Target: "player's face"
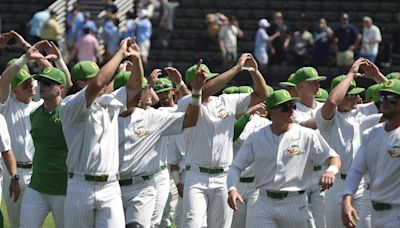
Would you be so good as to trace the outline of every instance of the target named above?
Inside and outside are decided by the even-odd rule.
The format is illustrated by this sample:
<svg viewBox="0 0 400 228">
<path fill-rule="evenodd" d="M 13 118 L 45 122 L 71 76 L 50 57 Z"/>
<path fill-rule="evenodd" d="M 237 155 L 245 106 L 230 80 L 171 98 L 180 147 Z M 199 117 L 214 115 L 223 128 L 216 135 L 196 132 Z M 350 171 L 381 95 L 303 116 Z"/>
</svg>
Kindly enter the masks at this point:
<svg viewBox="0 0 400 228">
<path fill-rule="evenodd" d="M 44 100 L 54 98 L 58 96 L 61 96 L 61 94 L 63 90 L 63 86 L 54 81 L 45 78 L 41 78 L 37 81 L 39 81 L 40 91 L 40 95 Z"/>
<path fill-rule="evenodd" d="M 387 93 L 389 94 L 383 94 L 382 96 L 382 100 L 381 111 L 383 115 L 386 119 L 391 119 L 400 116 L 400 96 L 398 95 Z"/>
<path fill-rule="evenodd" d="M 350 111 L 355 108 L 355 107 L 357 103 L 357 95 L 346 95 L 343 99 L 338 108 L 339 108 L 339 111 L 344 112 L 346 112 Z"/>
<path fill-rule="evenodd" d="M 273 122 L 286 123 L 294 123 L 294 111 L 296 108 L 296 106 L 294 102 L 293 101 L 289 101 L 268 110 L 270 115 Z"/>
<path fill-rule="evenodd" d="M 170 105 L 171 101 L 173 101 L 173 90 L 167 90 L 169 91 L 165 91 L 157 94 L 159 99 L 160 104 L 162 107 L 166 107 Z"/>
<path fill-rule="evenodd" d="M 303 97 L 313 97 L 317 96 L 319 91 L 320 85 L 319 81 L 303 81 L 305 82 L 301 82 L 298 86 L 298 91 L 300 96 Z"/>
<path fill-rule="evenodd" d="M 15 88 L 14 91 L 16 95 L 17 98 L 21 98 L 24 99 L 34 97 L 32 96 L 36 95 L 36 92 L 33 85 L 33 81 L 32 79 L 28 79 L 23 83 Z"/>
</svg>

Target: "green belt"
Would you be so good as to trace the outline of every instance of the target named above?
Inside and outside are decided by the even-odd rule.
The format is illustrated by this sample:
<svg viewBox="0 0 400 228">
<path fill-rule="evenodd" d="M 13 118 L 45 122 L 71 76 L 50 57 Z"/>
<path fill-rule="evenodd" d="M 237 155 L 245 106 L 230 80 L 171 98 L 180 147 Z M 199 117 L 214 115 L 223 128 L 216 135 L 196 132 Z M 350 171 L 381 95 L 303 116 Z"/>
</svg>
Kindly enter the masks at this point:
<svg viewBox="0 0 400 228">
<path fill-rule="evenodd" d="M 85 174 L 84 177 L 86 181 L 103 182 L 107 182 L 110 176 L 108 174 L 102 175 L 89 175 Z M 69 178 L 73 178 L 74 177 L 74 173 L 68 172 Z"/>
<path fill-rule="evenodd" d="M 224 173 L 224 168 L 216 167 L 218 168 L 213 168 L 199 167 L 199 171 L 202 173 L 213 174 L 217 174 Z M 186 171 L 190 171 L 191 167 L 192 166 L 188 165 L 186 167 Z"/>
<path fill-rule="evenodd" d="M 131 178 L 129 179 L 127 179 L 119 180 L 119 185 L 122 186 L 129 186 L 133 184 L 133 179 Z M 145 181 L 150 179 L 150 176 L 141 176 L 141 178 Z"/>
<path fill-rule="evenodd" d="M 278 199 L 283 199 L 287 197 L 289 193 L 290 192 L 275 192 L 267 191 L 267 196 L 271 198 Z M 305 193 L 305 191 L 298 191 L 297 193 L 300 195 Z"/>
<path fill-rule="evenodd" d="M 22 163 L 17 162 L 16 165 L 18 168 L 29 169 L 33 168 L 32 167 L 32 163 L 24 163 L 20 162 Z"/>
<path fill-rule="evenodd" d="M 322 169 L 323 168 L 319 165 L 314 165 L 314 166 L 313 170 L 316 171 L 318 171 Z"/>
<path fill-rule="evenodd" d="M 254 182 L 255 177 L 241 177 L 240 180 L 240 182 L 246 183 L 250 183 Z"/>
<path fill-rule="evenodd" d="M 375 211 L 378 211 L 389 210 L 393 207 L 392 206 L 391 204 L 383 203 L 376 202 L 372 201 L 372 205 Z"/>
<path fill-rule="evenodd" d="M 340 175 L 341 179 L 345 180 L 347 176 L 347 174 L 340 173 Z"/>
</svg>

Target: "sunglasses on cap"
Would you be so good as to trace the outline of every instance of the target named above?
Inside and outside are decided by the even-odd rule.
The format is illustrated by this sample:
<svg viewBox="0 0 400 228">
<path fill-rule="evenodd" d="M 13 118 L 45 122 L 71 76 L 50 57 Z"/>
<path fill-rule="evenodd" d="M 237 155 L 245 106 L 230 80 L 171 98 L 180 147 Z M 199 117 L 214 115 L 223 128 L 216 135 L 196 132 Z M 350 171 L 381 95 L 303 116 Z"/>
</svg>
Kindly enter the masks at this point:
<svg viewBox="0 0 400 228">
<path fill-rule="evenodd" d="M 168 88 L 174 89 L 173 88 L 170 84 L 156 84 L 155 89 L 156 90 Z"/>
<path fill-rule="evenodd" d="M 288 112 L 292 110 L 296 110 L 296 104 L 294 102 L 290 101 L 276 106 L 273 108 L 280 108 L 281 110 L 281 112 Z"/>
<path fill-rule="evenodd" d="M 39 85 L 42 85 L 48 87 L 54 85 L 60 85 L 60 84 L 54 81 L 47 79 L 43 78 L 39 78 L 41 79 L 38 79 L 39 83 Z"/>
<path fill-rule="evenodd" d="M 396 104 L 397 102 L 400 98 L 400 96 L 392 94 L 383 94 L 381 97 L 383 102 L 384 100 L 388 101 L 393 104 Z"/>
</svg>

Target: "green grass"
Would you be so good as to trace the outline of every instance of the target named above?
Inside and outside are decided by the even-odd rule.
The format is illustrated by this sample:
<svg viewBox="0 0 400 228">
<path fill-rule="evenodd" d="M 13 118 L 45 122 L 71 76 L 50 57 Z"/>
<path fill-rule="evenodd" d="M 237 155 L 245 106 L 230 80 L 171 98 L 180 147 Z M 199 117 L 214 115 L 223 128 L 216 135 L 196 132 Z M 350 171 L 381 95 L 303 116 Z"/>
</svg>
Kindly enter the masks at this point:
<svg viewBox="0 0 400 228">
<path fill-rule="evenodd" d="M 5 204 L 4 200 L 2 200 L 1 203 L 1 210 L 3 215 L 4 221 L 4 228 L 11 228 L 10 225 L 9 221 Z M 55 228 L 55 227 L 51 213 L 50 213 L 45 220 L 44 225 L 43 223 L 43 228 Z"/>
</svg>

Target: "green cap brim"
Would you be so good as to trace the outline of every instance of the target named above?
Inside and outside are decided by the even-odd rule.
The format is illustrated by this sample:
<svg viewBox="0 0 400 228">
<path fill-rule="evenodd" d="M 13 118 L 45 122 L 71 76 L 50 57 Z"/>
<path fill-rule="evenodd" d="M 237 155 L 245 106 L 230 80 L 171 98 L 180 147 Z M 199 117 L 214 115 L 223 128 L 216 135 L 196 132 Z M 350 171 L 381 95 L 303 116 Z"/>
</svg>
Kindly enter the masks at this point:
<svg viewBox="0 0 400 228">
<path fill-rule="evenodd" d="M 314 77 L 304 80 L 307 81 L 322 81 L 327 79 L 327 77 L 325 76 L 316 76 L 318 77 Z"/>
<path fill-rule="evenodd" d="M 284 82 L 279 82 L 279 84 L 280 86 L 285 88 L 290 87 L 295 87 L 296 85 L 295 84 L 291 82 L 286 81 Z"/>
<path fill-rule="evenodd" d="M 12 87 L 13 89 L 22 84 L 26 81 L 34 77 L 31 75 L 29 77 L 25 78 L 22 80 L 17 84 L 13 87 L 12 85 Z"/>
<path fill-rule="evenodd" d="M 321 102 L 325 102 L 327 98 L 315 98 L 315 100 Z"/>
<path fill-rule="evenodd" d="M 288 98 L 279 102 L 275 104 L 274 105 L 274 106 L 268 108 L 273 108 L 281 104 L 291 101 L 298 101 L 301 99 L 297 97 L 290 97 L 292 98 Z"/>
<path fill-rule="evenodd" d="M 50 77 L 46 75 L 42 74 L 36 74 L 32 76 L 33 78 L 37 80 L 41 77 L 47 78 L 48 79 L 57 83 L 58 83 L 60 82 L 56 81 Z"/>
<path fill-rule="evenodd" d="M 352 88 L 349 92 L 348 90 L 347 94 L 352 95 L 358 94 L 364 91 L 365 89 L 364 88 L 356 87 L 354 88 Z"/>
<path fill-rule="evenodd" d="M 219 75 L 218 73 L 210 73 L 206 76 L 207 80 L 209 80 Z"/>
<path fill-rule="evenodd" d="M 379 94 L 381 95 L 381 92 L 386 92 L 395 94 L 400 95 L 400 92 L 398 92 L 389 88 L 384 88 L 379 90 Z"/>
<path fill-rule="evenodd" d="M 154 92 L 157 93 L 161 93 L 167 91 L 173 90 L 175 88 L 163 88 Z"/>
</svg>

